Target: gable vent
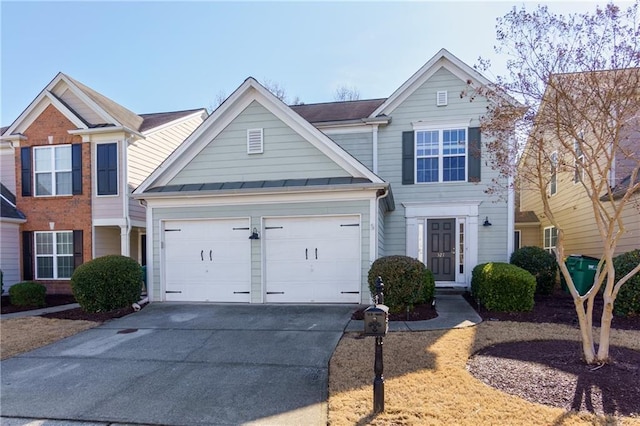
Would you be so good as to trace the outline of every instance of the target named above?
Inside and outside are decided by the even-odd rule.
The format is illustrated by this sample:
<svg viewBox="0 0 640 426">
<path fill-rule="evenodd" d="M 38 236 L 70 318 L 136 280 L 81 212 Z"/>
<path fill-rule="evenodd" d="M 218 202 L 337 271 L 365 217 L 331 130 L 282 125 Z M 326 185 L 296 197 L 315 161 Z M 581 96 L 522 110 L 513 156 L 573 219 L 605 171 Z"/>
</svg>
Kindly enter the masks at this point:
<svg viewBox="0 0 640 426">
<path fill-rule="evenodd" d="M 247 154 L 256 154 L 263 153 L 263 128 L 257 129 L 247 129 Z"/>
<path fill-rule="evenodd" d="M 448 103 L 448 92 L 446 91 L 438 91 L 437 94 L 437 106 L 446 106 Z"/>
</svg>

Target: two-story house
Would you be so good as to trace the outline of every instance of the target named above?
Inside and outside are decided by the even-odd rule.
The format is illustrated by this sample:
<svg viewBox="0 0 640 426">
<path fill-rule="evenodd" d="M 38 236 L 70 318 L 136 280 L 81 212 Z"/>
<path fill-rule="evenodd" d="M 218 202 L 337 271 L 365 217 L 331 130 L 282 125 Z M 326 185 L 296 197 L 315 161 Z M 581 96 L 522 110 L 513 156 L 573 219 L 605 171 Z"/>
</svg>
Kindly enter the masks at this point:
<svg viewBox="0 0 640 426">
<path fill-rule="evenodd" d="M 587 109 L 593 105 L 587 124 L 580 124 L 580 113 L 567 116 L 560 126 L 576 127 L 574 133 L 567 131 L 564 143 L 559 140 L 557 132 L 545 132 L 539 141 L 530 140 L 527 144 L 534 144 L 534 156 L 543 151 L 547 163 L 540 166 L 544 195 L 557 222 L 564 232 L 564 255 L 579 254 L 600 258 L 603 254 L 603 241 L 597 226 L 592 202 L 582 182 L 586 182 L 587 187 L 601 184 L 600 201 L 607 214 L 613 214 L 613 208 L 631 187 L 638 186 L 640 175 L 632 182 L 632 172 L 640 170 L 640 110 L 632 110 L 639 104 L 619 95 L 604 97 L 604 101 L 585 101 L 581 108 Z M 539 246 L 550 252 L 556 249 L 558 231 L 545 213 L 539 186 L 523 184 L 519 194 L 520 210 L 516 215 L 516 232 L 520 232 L 522 245 Z M 636 92 L 640 79 L 640 69 L 602 71 L 555 76 L 562 84 L 560 99 L 573 93 L 578 98 L 586 97 L 589 91 L 601 95 L 617 90 L 623 82 L 632 84 Z M 624 206 L 620 218 L 625 228 L 613 225 L 621 232 L 614 255 L 640 248 L 640 192 L 634 192 Z M 626 104 L 622 109 L 636 115 L 625 122 L 607 121 L 608 107 L 607 102 Z M 530 173 L 531 168 L 527 163 L 527 148 L 519 163 L 519 174 Z M 611 137 L 617 138 L 615 153 L 612 144 L 606 140 Z M 580 166 L 576 158 L 587 164 Z M 548 87 L 546 97 L 553 90 Z M 561 107 L 553 105 L 554 111 Z M 592 185 L 589 175 L 595 180 Z M 607 195 L 611 190 L 612 200 Z M 587 174 L 585 167 L 592 171 Z"/>
<path fill-rule="evenodd" d="M 146 204 L 150 300 L 207 301 L 258 303 L 369 303 L 367 273 L 372 262 L 381 256 L 399 254 L 421 259 L 434 273 L 438 287 L 468 288 L 473 266 L 486 261 L 507 261 L 513 246 L 513 201 L 485 194 L 496 174 L 483 160 L 480 120 L 488 101 L 479 98 L 472 101 L 461 94 L 470 86 L 489 85 L 489 81 L 443 48 L 388 98 L 291 106 L 285 105 L 251 77 L 247 79 L 132 195 Z"/>
<path fill-rule="evenodd" d="M 75 267 L 87 260 L 109 254 L 121 254 L 145 263 L 145 208 L 129 194 L 208 116 L 205 109 L 146 114 L 136 114 L 63 73 L 59 73 L 38 95 L 22 113 L 2 134 L 0 138 L 4 145 L 10 144 L 13 173 L 7 172 L 6 180 L 15 179 L 15 205 L 27 218 L 20 226 L 20 248 L 14 246 L 12 250 L 21 252 L 22 280 L 36 280 L 45 284 L 49 293 L 70 292 L 69 281 Z M 3 249 L 11 244 L 3 239 Z"/>
</svg>

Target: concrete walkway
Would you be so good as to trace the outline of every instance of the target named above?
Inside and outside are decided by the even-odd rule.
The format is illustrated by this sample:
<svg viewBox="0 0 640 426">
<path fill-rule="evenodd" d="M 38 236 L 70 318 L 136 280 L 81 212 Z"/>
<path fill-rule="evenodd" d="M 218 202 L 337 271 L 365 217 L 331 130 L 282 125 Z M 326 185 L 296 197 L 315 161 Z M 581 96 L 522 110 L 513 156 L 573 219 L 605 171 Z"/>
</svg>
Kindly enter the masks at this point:
<svg viewBox="0 0 640 426">
<path fill-rule="evenodd" d="M 26 311 L 4 314 L 0 315 L 0 320 L 5 319 L 17 318 L 29 316 L 37 316 L 45 314 L 59 312 L 67 310 L 74 309 L 80 307 L 79 303 L 69 304 L 56 306 L 45 308 Z"/>
</svg>

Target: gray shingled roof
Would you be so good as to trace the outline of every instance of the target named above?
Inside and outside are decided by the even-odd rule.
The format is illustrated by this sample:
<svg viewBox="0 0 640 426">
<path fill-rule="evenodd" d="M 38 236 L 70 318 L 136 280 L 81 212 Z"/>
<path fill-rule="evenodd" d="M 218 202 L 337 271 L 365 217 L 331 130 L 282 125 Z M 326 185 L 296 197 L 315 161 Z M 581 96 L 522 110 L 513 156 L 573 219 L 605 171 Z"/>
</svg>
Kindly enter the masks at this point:
<svg viewBox="0 0 640 426">
<path fill-rule="evenodd" d="M 16 197 L 10 190 L 0 183 L 0 217 L 4 218 L 15 219 L 26 219 L 26 216 L 19 210 L 15 207 Z"/>
<path fill-rule="evenodd" d="M 381 105 L 386 101 L 386 98 L 377 99 L 320 103 L 313 104 L 291 105 L 290 108 L 311 123 L 354 120 L 367 118 Z"/>
<path fill-rule="evenodd" d="M 538 223 L 540 222 L 536 214 L 532 211 L 516 211 L 515 214 L 515 223 Z"/>
<path fill-rule="evenodd" d="M 206 111 L 202 108 L 194 109 L 179 111 L 167 112 L 140 114 L 144 121 L 138 130 L 141 132 L 151 129 L 184 117 L 194 113 L 198 111 Z"/>
<path fill-rule="evenodd" d="M 195 184 L 169 185 L 151 188 L 145 191 L 147 193 L 170 192 L 211 191 L 233 190 L 244 189 L 299 187 L 329 185 L 342 185 L 371 183 L 370 179 L 351 177 L 335 177 L 331 178 L 290 179 L 278 180 L 265 180 L 257 181 L 235 182 L 199 183 Z"/>
</svg>

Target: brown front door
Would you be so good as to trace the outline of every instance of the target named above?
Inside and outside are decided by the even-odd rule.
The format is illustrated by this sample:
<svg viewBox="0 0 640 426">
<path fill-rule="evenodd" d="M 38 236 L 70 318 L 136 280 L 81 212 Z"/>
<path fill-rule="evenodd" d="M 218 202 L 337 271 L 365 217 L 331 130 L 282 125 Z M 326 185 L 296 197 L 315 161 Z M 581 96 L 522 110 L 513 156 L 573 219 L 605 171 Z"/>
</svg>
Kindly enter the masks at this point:
<svg viewBox="0 0 640 426">
<path fill-rule="evenodd" d="M 455 281 L 455 219 L 427 219 L 427 266 L 433 273 L 436 281 Z"/>
</svg>

